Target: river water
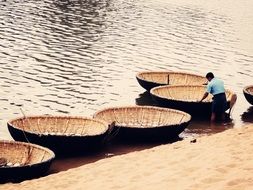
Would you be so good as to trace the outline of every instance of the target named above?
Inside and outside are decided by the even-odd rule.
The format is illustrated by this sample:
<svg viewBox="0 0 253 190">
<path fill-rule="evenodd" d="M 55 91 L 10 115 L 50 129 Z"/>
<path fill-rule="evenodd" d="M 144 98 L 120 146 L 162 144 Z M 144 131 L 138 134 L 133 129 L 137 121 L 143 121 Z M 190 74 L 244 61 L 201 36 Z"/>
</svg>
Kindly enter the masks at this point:
<svg viewBox="0 0 253 190">
<path fill-rule="evenodd" d="M 29 0 L 0 0 L 0 101 L 0 139 L 11 139 L 6 126 L 7 120 L 22 116 L 21 107 L 27 115 L 39 115 L 44 114 L 90 116 L 96 111 L 105 107 L 125 105 L 152 105 L 153 103 L 148 94 L 138 84 L 135 77 L 137 72 L 152 70 L 167 70 L 191 72 L 204 75 L 211 70 L 218 77 L 223 79 L 227 88 L 234 91 L 239 97 L 232 113 L 233 123 L 227 127 L 223 127 L 214 129 L 210 127 L 208 120 L 193 121 L 181 137 L 191 137 L 196 135 L 218 132 L 230 127 L 240 127 L 244 124 L 253 123 L 253 108 L 248 104 L 243 95 L 242 90 L 244 86 L 253 84 L 253 34 L 253 2 L 249 0 L 242 0 L 235 2 L 231 0 L 220 1 L 216 0 L 208 2 L 201 0 L 194 1 L 178 0 L 158 0 L 154 1 L 146 0 L 45 0 L 39 1 Z M 116 145 L 95 156 L 85 157 L 57 161 L 52 170 L 55 172 L 98 160 L 110 156 L 152 147 L 152 145 Z"/>
</svg>

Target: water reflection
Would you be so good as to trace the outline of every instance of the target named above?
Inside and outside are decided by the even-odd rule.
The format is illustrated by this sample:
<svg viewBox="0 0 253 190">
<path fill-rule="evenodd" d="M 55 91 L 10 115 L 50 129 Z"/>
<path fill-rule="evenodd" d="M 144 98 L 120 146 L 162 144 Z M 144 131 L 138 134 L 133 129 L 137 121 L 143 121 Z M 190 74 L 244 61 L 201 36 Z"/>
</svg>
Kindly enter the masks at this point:
<svg viewBox="0 0 253 190">
<path fill-rule="evenodd" d="M 76 41 L 80 41 L 82 40 L 78 37 L 82 37 L 84 43 L 87 39 L 87 41 L 94 42 L 100 38 L 100 35 L 106 28 L 105 22 L 106 20 L 107 9 L 110 4 L 110 0 L 106 1 L 87 0 L 83 1 L 79 0 L 67 0 L 63 1 L 53 1 L 53 5 L 57 8 L 52 14 L 52 16 L 47 19 L 53 23 L 52 27 L 52 31 L 57 33 L 58 32 L 63 33 L 65 37 L 68 36 L 75 36 Z M 68 31 L 61 31 L 59 27 L 53 27 L 58 24 L 62 27 L 68 29 Z M 59 31 L 55 30 L 59 28 Z M 92 43 L 88 44 L 92 46 Z"/>
<path fill-rule="evenodd" d="M 140 94 L 139 94 L 138 98 L 135 99 L 136 106 L 137 105 L 157 106 L 157 104 L 153 99 L 152 101 L 152 97 L 151 94 L 147 91 L 144 92 Z"/>
<path fill-rule="evenodd" d="M 190 124 L 186 129 L 181 136 L 184 137 L 200 136 L 204 134 L 207 135 L 218 133 L 234 127 L 234 121 L 232 121 L 225 123 L 210 123 L 210 118 L 202 119 L 194 119 L 194 117 Z"/>
<path fill-rule="evenodd" d="M 253 106 L 251 106 L 246 110 L 248 111 L 243 112 L 243 114 L 241 116 L 242 121 L 249 123 L 253 123 Z"/>
</svg>

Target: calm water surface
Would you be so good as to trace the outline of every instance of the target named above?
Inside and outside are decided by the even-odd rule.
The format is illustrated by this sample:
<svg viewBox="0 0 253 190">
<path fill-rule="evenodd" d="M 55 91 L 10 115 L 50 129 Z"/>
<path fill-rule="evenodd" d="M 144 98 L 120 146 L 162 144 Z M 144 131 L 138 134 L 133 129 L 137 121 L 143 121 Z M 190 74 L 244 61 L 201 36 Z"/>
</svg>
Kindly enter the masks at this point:
<svg viewBox="0 0 253 190">
<path fill-rule="evenodd" d="M 20 108 L 28 115 L 41 114 L 90 116 L 99 109 L 117 105 L 154 105 L 149 95 L 139 86 L 135 78 L 137 72 L 147 70 L 167 70 L 191 72 L 205 75 L 207 71 L 212 71 L 225 81 L 226 87 L 237 93 L 238 99 L 232 114 L 233 122 L 230 126 L 210 128 L 208 120 L 194 120 L 181 137 L 193 137 L 197 135 L 219 132 L 227 128 L 240 127 L 244 124 L 253 122 L 253 109 L 246 101 L 242 93 L 243 86 L 253 84 L 253 48 L 248 44 L 253 41 L 251 36 L 253 17 L 250 7 L 251 2 L 245 0 L 238 8 L 245 13 L 241 14 L 230 4 L 220 4 L 219 9 L 215 6 L 216 0 L 213 6 L 205 3 L 167 1 L 131 0 L 124 1 L 118 0 L 68 0 L 58 1 L 44 0 L 40 1 L 26 0 L 13 0 L 9 1 L 0 1 L 0 103 L 0 139 L 11 139 L 5 124 L 8 120 L 22 115 Z M 52 172 L 54 172 L 92 162 L 102 158 L 151 147 L 156 145 L 113 145 L 97 155 L 59 160 L 53 165 Z"/>
</svg>

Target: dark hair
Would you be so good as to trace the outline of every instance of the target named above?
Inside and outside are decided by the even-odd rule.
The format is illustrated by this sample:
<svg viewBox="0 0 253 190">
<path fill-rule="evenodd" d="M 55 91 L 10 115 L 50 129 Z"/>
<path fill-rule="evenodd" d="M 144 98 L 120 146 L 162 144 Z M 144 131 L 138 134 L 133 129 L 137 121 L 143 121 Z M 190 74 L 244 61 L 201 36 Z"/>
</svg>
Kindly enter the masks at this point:
<svg viewBox="0 0 253 190">
<path fill-rule="evenodd" d="M 206 78 L 214 78 L 214 74 L 212 72 L 208 72 L 206 75 Z"/>
</svg>

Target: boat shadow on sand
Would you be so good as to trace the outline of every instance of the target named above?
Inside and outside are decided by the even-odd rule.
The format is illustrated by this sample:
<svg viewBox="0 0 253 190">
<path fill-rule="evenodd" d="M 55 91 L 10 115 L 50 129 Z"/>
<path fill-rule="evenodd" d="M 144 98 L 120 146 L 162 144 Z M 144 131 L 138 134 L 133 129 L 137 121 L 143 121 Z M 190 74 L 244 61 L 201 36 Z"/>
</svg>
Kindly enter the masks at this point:
<svg viewBox="0 0 253 190">
<path fill-rule="evenodd" d="M 73 155 L 69 155 L 58 157 L 52 164 L 49 171 L 45 174 L 48 175 L 62 171 L 65 171 L 69 169 L 78 167 L 104 159 L 129 153 L 137 151 L 140 151 L 156 147 L 157 146 L 164 144 L 173 143 L 181 140 L 183 139 L 179 137 L 172 139 L 167 140 L 169 141 L 159 142 L 151 142 L 130 141 L 123 141 L 118 138 L 116 134 L 114 137 L 110 136 L 107 136 L 104 140 L 103 145 L 103 149 L 100 149 L 100 151 L 92 152 L 83 152 L 78 155 L 77 154 Z"/>
</svg>

